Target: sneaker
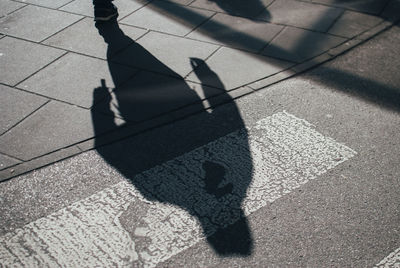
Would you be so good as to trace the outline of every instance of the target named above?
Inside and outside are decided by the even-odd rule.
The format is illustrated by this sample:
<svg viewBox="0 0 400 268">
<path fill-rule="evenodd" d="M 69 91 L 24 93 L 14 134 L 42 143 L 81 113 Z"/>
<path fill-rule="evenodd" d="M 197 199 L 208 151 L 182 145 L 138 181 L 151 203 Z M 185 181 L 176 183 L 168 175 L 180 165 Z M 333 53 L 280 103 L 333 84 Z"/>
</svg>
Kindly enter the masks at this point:
<svg viewBox="0 0 400 268">
<path fill-rule="evenodd" d="M 112 19 L 113 18 L 118 16 L 118 12 L 117 8 L 113 5 L 110 7 L 104 7 L 106 8 L 100 7 L 95 7 L 94 12 L 94 20 L 97 21 L 108 21 Z"/>
</svg>

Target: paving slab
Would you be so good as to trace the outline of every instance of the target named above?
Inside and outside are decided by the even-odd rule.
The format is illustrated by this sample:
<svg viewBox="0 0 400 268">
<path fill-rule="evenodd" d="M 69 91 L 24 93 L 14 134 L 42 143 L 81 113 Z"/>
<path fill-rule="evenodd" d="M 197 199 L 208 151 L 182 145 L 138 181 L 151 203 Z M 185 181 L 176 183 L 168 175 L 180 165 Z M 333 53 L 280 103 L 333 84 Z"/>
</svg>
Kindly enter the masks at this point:
<svg viewBox="0 0 400 268">
<path fill-rule="evenodd" d="M 43 42 L 48 45 L 92 56 L 104 59 L 107 59 L 107 55 L 111 56 L 126 47 L 132 42 L 142 36 L 146 31 L 132 26 L 120 25 L 121 30 L 131 39 L 125 38 L 119 39 L 114 42 L 111 50 L 107 50 L 108 45 L 95 26 L 93 19 L 86 18 L 67 28 Z M 103 27 L 107 27 L 109 25 L 105 23 Z"/>
<path fill-rule="evenodd" d="M 338 45 L 347 39 L 327 34 L 310 31 L 292 27 L 286 27 L 263 51 L 261 54 L 299 63 L 323 53 L 325 51 Z"/>
<path fill-rule="evenodd" d="M 213 11 L 218 12 L 239 16 L 245 17 L 254 18 L 266 9 L 267 6 L 271 4 L 274 0 L 256 0 L 246 1 L 234 0 L 230 1 L 226 0 L 195 0 L 190 6 L 196 7 Z"/>
<path fill-rule="evenodd" d="M 80 141 L 93 137 L 94 133 L 92 121 L 92 117 L 90 111 L 85 109 L 55 101 L 51 101 L 41 108 L 15 127 L 0 137 L 0 151 L 19 159 L 28 160 L 63 148 Z M 104 120 L 109 117 L 101 115 L 97 115 Z M 104 128 L 103 131 L 111 130 Z"/>
<path fill-rule="evenodd" d="M 383 9 L 388 2 L 388 0 L 355 0 L 349 1 L 327 0 L 312 0 L 313 3 L 319 3 L 328 5 L 338 7 L 349 9 L 361 12 L 365 12 L 373 14 L 379 14 Z"/>
<path fill-rule="evenodd" d="M 187 37 L 195 39 L 246 50 L 254 52 L 257 52 L 267 45 L 283 28 L 283 26 L 273 24 L 261 21 L 257 21 L 223 14 L 217 14 L 212 18 L 194 31 L 190 33 Z"/>
<path fill-rule="evenodd" d="M 64 51 L 57 49 L 9 37 L 0 38 L 0 69 L 2 70 L 0 73 L 0 82 L 8 85 L 13 86 L 25 79 L 42 68 L 62 55 Z"/>
<path fill-rule="evenodd" d="M 86 16 L 91 17 L 93 18 L 94 14 L 94 11 L 92 1 L 80 0 L 75 0 L 60 8 L 60 10 L 62 10 L 82 15 Z M 143 6 L 145 2 L 144 1 L 134 0 L 115 0 L 113 3 L 117 6 L 119 15 L 119 19 L 120 19 L 135 11 Z"/>
<path fill-rule="evenodd" d="M 267 11 L 257 18 L 266 20 L 275 23 L 294 26 L 306 29 L 324 32 L 332 25 L 335 20 L 343 11 L 342 9 L 324 6 L 324 5 L 313 4 L 294 0 L 276 0 L 269 6 Z"/>
<path fill-rule="evenodd" d="M 7 16 L 0 19 L 0 32 L 9 35 L 33 41 L 39 42 L 72 24 L 83 17 L 76 15 L 31 5 L 28 5 L 16 11 Z"/>
<path fill-rule="evenodd" d="M 206 64 L 199 67 L 196 71 L 201 79 L 201 81 L 195 73 L 190 74 L 187 79 L 191 81 L 200 82 L 206 85 L 218 87 L 222 87 L 227 90 L 230 90 L 281 71 L 291 66 L 292 63 L 238 50 L 229 48 L 222 47 L 206 61 Z M 209 74 L 211 69 L 216 75 L 211 77 Z"/>
<path fill-rule="evenodd" d="M 156 0 L 125 18 L 121 20 L 122 23 L 153 30 L 176 35 L 183 36 L 187 34 L 214 14 L 214 12 L 182 6 L 174 3 L 161 1 Z"/>
<path fill-rule="evenodd" d="M 123 66 L 98 59 L 72 53 L 69 53 L 51 64 L 22 83 L 18 86 L 25 90 L 46 96 L 55 99 L 81 106 L 89 109 L 93 103 L 93 89 L 103 86 L 101 80 L 104 79 L 107 87 L 112 88 L 128 80 L 131 76 L 135 74 L 136 70 L 129 67 Z M 113 77 L 110 73 L 111 68 L 113 72 L 118 73 L 118 77 Z"/>
<path fill-rule="evenodd" d="M 357 12 L 351 11 L 345 11 L 342 15 L 334 24 L 327 33 L 337 35 L 344 37 L 351 38 L 375 26 L 380 23 L 382 19 L 378 17 Z"/>
<path fill-rule="evenodd" d="M 31 4 L 37 5 L 54 9 L 56 9 L 72 1 L 70 0 L 22 0 L 23 2 Z"/>
<path fill-rule="evenodd" d="M 24 6 L 25 6 L 25 4 L 8 0 L 2 0 L 0 3 L 0 18 L 7 15 L 12 12 Z"/>
<path fill-rule="evenodd" d="M 190 58 L 196 58 L 205 59 L 218 49 L 218 46 L 211 44 L 170 35 L 154 32 L 150 32 L 139 39 L 137 43 L 133 44 L 123 51 L 112 58 L 113 61 L 124 64 L 143 69 L 150 70 L 170 75 L 179 76 L 184 77 L 192 71 L 193 67 L 192 67 Z"/>
<path fill-rule="evenodd" d="M 19 122 L 37 109 L 48 101 L 48 99 L 26 92 L 13 88 L 2 85 L 0 85 L 0 91 L 1 95 L 0 102 L 0 135 L 1 135 Z"/>
<path fill-rule="evenodd" d="M 3 154 L 0 154 L 0 170 L 2 170 L 4 169 L 18 164 L 22 162 L 18 159 L 12 158 Z"/>
</svg>

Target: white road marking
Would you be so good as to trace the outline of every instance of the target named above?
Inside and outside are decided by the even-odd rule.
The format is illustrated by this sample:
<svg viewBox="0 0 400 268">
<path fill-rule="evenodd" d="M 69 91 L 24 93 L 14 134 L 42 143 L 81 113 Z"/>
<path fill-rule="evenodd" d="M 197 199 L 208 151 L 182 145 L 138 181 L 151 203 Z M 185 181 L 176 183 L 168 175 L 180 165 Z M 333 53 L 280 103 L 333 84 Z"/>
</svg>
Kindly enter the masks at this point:
<svg viewBox="0 0 400 268">
<path fill-rule="evenodd" d="M 140 193 L 130 182 L 121 182 L 48 216 L 35 221 L 0 238 L 0 260 L 4 266 L 20 266 L 39 267 L 46 266 L 91 267 L 128 266 L 153 267 L 204 239 L 204 232 L 209 236 L 219 228 L 232 224 L 240 218 L 240 206 L 246 216 L 342 163 L 355 155 L 355 151 L 322 135 L 313 129 L 311 124 L 285 112 L 281 112 L 261 120 L 252 128 L 239 130 L 138 175 L 132 181 L 144 182 Z M 206 190 L 204 163 L 208 161 L 221 166 L 226 172 L 223 183 L 233 185 L 231 193 L 226 193 L 218 198 Z M 162 200 L 165 195 L 165 202 L 149 201 L 144 196 L 154 195 L 154 200 Z M 129 221 L 129 226 L 122 224 L 125 216 Z M 247 181 L 245 176 L 250 176 L 251 180 Z"/>
<path fill-rule="evenodd" d="M 374 267 L 381 268 L 385 268 L 394 267 L 399 268 L 400 266 L 400 248 L 398 248 L 386 257 Z"/>
</svg>

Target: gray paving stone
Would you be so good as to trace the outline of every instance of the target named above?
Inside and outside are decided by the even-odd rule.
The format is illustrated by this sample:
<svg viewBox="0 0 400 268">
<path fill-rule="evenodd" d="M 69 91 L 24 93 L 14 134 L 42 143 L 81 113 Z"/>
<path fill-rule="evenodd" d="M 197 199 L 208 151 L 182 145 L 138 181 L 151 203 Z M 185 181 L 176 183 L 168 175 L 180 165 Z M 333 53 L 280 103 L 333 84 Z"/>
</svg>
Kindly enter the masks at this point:
<svg viewBox="0 0 400 268">
<path fill-rule="evenodd" d="M 13 166 L 20 163 L 21 161 L 18 160 L 2 154 L 0 154 L 0 170 Z"/>
<path fill-rule="evenodd" d="M 182 79 L 143 71 L 114 91 L 115 99 L 117 100 L 116 105 L 118 109 L 119 116 L 128 122 L 138 122 L 147 120 L 196 102 L 201 105 L 200 100 L 204 97 L 197 94 L 201 89 L 194 90 L 191 86 Z M 211 88 L 211 92 L 202 93 L 206 95 L 215 95 L 216 90 Z"/>
<path fill-rule="evenodd" d="M 369 15 L 351 11 L 345 11 L 343 15 L 339 18 L 328 32 L 328 33 L 345 37 L 351 38 L 372 27 L 373 27 L 382 21 L 381 18 Z"/>
<path fill-rule="evenodd" d="M 94 136 L 91 114 L 89 110 L 66 104 L 54 101 L 51 101 L 11 130 L 0 137 L 0 152 L 6 153 L 11 156 L 24 160 L 29 160 L 36 157 L 52 152 L 83 140 L 88 139 Z M 97 115 L 101 118 L 105 118 L 105 116 Z"/>
<path fill-rule="evenodd" d="M 58 33 L 47 40 L 43 43 L 53 46 L 100 58 L 107 59 L 107 48 L 108 46 L 103 37 L 101 36 L 92 19 L 86 18 Z M 135 40 L 147 32 L 144 30 L 130 26 L 120 25 L 121 30 L 132 39 L 131 41 Z M 111 53 L 109 52 L 111 56 L 116 52 L 128 46 L 131 42 L 127 39 L 115 40 Z M 103 27 L 107 27 L 106 23 Z"/>
<path fill-rule="evenodd" d="M 0 170 L 0 181 L 2 181 L 19 175 L 47 165 L 81 153 L 81 152 L 77 146 L 72 146 L 67 148 L 59 150 L 31 160 L 29 161 L 20 163 L 15 166 L 10 167 L 2 170 Z"/>
<path fill-rule="evenodd" d="M 326 34 L 309 31 L 291 27 L 287 27 L 265 48 L 262 54 L 265 55 L 300 63 L 301 62 L 318 55 L 338 45 L 347 39 Z"/>
<path fill-rule="evenodd" d="M 87 108 L 91 108 L 93 101 L 93 90 L 101 85 L 101 79 L 104 79 L 107 87 L 115 87 L 115 84 L 121 84 L 136 72 L 134 69 L 127 67 L 111 63 L 111 68 L 114 73 L 118 73 L 114 78 L 110 73 L 108 62 L 106 61 L 72 53 L 69 53 L 25 81 L 19 86 L 20 88 L 56 99 L 75 104 Z"/>
<path fill-rule="evenodd" d="M 37 44 L 9 37 L 0 38 L 0 59 L 1 57 L 0 66 L 1 71 L 0 74 L 0 82 L 13 86 L 19 82 L 45 66 L 59 57 L 65 52 L 58 49 L 52 48 Z"/>
<path fill-rule="evenodd" d="M 45 98 L 16 89 L 0 85 L 0 115 L 1 113 L 0 122 L 0 135 L 2 134 L 20 121 L 31 113 L 37 109 L 47 101 Z"/>
<path fill-rule="evenodd" d="M 332 6 L 345 8 L 361 12 L 367 12 L 373 14 L 379 14 L 385 6 L 387 4 L 388 0 L 356 0 L 348 1 L 328 0 L 312 0 L 312 2 L 330 5 Z"/>
<path fill-rule="evenodd" d="M 182 36 L 186 35 L 196 27 L 213 15 L 214 13 L 209 11 L 182 6 L 174 3 L 156 0 L 150 3 L 150 4 L 120 21 L 127 24 L 144 28 Z"/>
<path fill-rule="evenodd" d="M 166 74 L 184 77 L 192 71 L 192 68 L 190 58 L 197 58 L 204 59 L 211 55 L 219 46 L 202 42 L 154 32 L 150 32 L 138 40 L 139 45 L 137 44 L 133 44 L 113 58 L 114 61 L 126 64 L 143 69 L 150 70 Z"/>
<path fill-rule="evenodd" d="M 82 17 L 79 16 L 36 6 L 29 5 L 22 8 L 5 17 L 0 19 L 0 32 L 9 35 L 39 42 L 77 21 Z"/>
<path fill-rule="evenodd" d="M 239 50 L 223 47 L 207 60 L 205 65 L 199 67 L 196 72 L 202 77 L 200 78 L 194 73 L 190 74 L 187 79 L 191 81 L 198 82 L 208 85 L 222 88 L 229 90 L 242 86 L 246 84 L 273 74 L 278 72 L 291 66 L 292 64 L 284 61 L 278 60 L 263 56 L 245 52 Z M 210 71 L 211 70 L 216 74 L 217 78 L 209 75 Z"/>
<path fill-rule="evenodd" d="M 195 0 L 190 6 L 201 8 L 217 12 L 221 12 L 233 15 L 246 17 L 251 18 L 255 17 L 265 10 L 267 6 L 271 4 L 274 0 L 255 0 L 251 1 L 231 0 L 232 1 L 226 0 Z"/>
<path fill-rule="evenodd" d="M 23 7 L 25 4 L 17 2 L 6 0 L 2 0 L 0 3 L 0 17 L 6 16 L 8 14 L 18 9 L 19 8 Z"/>
<path fill-rule="evenodd" d="M 284 28 L 281 26 L 260 21 L 255 21 L 243 18 L 222 14 L 218 14 L 187 36 L 190 38 L 210 42 L 250 51 L 257 52 L 270 42 L 276 34 Z"/>
<path fill-rule="evenodd" d="M 66 11 L 86 16 L 91 17 L 95 16 L 94 15 L 93 5 L 91 0 L 75 0 L 59 9 Z M 115 0 L 113 3 L 117 6 L 119 15 L 119 19 L 120 19 L 131 13 L 136 10 L 143 6 L 145 2 L 144 1 L 134 0 Z"/>
<path fill-rule="evenodd" d="M 70 2 L 72 0 L 23 0 L 23 2 L 50 8 L 55 8 L 55 9 L 60 7 Z"/>
<path fill-rule="evenodd" d="M 314 4 L 292 0 L 275 0 L 268 8 L 267 12 L 260 15 L 259 18 L 275 23 L 294 26 L 311 30 L 320 31 L 325 32 L 332 25 L 335 20 L 343 11 L 341 9 Z"/>
</svg>

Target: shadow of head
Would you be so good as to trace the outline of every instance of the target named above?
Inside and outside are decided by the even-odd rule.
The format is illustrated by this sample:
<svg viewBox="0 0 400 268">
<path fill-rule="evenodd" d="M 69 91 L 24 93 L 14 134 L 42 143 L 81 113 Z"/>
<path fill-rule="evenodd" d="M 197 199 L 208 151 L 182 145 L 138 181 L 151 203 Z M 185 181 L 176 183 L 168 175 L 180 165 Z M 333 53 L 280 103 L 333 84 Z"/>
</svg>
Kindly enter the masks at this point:
<svg viewBox="0 0 400 268">
<path fill-rule="evenodd" d="M 131 182 L 146 199 L 180 207 L 194 217 L 200 225 L 210 245 L 222 256 L 234 255 L 245 256 L 252 254 L 252 238 L 242 205 L 247 189 L 252 177 L 252 163 L 246 129 L 237 107 L 233 102 L 225 109 L 216 110 L 211 113 L 204 111 L 192 118 L 166 127 L 157 129 L 138 138 L 133 138 L 105 146 L 97 146 L 102 143 L 100 131 L 105 125 L 110 127 L 114 124 L 112 116 L 108 122 L 98 114 L 113 114 L 110 108 L 111 96 L 103 81 L 103 86 L 94 90 L 94 99 L 104 99 L 93 105 L 92 112 L 93 123 L 96 134 L 96 149 L 105 160 Z M 147 71 L 148 67 L 174 72 L 144 48 L 131 40 L 129 46 L 123 50 L 123 57 L 142 69 L 128 81 L 113 90 L 119 115 L 129 123 L 147 120 L 188 104 L 202 106 L 200 97 L 179 75 L 171 76 Z M 224 92 L 223 84 L 216 73 L 201 59 L 193 58 L 189 60 L 200 81 L 212 80 L 221 87 L 220 92 Z M 99 26 L 99 32 L 109 46 L 128 38 L 119 28 L 117 22 L 108 25 Z M 122 80 L 121 74 L 109 58 L 109 68 L 114 82 Z M 209 88 L 202 86 L 203 95 L 207 97 Z"/>
</svg>

